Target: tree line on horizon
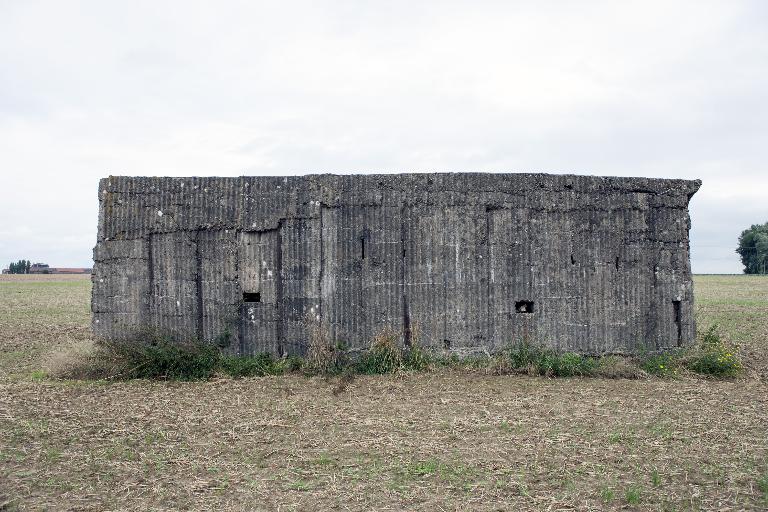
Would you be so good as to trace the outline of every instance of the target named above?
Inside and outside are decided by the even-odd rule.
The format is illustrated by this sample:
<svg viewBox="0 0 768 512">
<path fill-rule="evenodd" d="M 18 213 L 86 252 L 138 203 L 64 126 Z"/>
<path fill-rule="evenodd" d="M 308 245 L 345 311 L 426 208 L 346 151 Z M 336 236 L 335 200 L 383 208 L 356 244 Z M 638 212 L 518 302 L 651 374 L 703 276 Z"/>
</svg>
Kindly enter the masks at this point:
<svg viewBox="0 0 768 512">
<path fill-rule="evenodd" d="M 17 262 L 11 262 L 8 267 L 10 274 L 28 274 L 32 263 L 28 260 L 20 260 Z"/>
</svg>

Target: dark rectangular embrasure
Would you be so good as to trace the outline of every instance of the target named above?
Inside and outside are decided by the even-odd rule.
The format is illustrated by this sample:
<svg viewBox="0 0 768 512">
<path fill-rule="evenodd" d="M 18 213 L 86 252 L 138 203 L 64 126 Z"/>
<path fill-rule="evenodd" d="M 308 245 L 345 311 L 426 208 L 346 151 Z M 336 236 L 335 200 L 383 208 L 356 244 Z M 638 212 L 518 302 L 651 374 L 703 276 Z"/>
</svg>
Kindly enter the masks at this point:
<svg viewBox="0 0 768 512">
<path fill-rule="evenodd" d="M 243 292 L 243 302 L 250 303 L 256 303 L 261 302 L 261 296 L 260 292 Z"/>
<path fill-rule="evenodd" d="M 527 300 L 519 300 L 521 301 L 516 301 L 515 306 L 515 312 L 520 313 L 528 314 L 534 312 L 534 302 Z"/>
</svg>

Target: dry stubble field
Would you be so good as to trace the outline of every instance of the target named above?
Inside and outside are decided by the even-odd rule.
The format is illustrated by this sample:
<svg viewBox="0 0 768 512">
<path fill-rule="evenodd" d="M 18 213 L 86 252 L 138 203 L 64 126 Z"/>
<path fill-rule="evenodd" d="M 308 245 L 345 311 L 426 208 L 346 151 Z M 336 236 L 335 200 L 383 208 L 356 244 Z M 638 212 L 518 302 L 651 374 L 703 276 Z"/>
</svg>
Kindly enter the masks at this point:
<svg viewBox="0 0 768 512">
<path fill-rule="evenodd" d="M 716 321 L 726 339 L 738 345 L 748 369 L 737 381 L 716 381 L 697 378 L 626 380 L 583 378 L 556 379 L 488 375 L 481 371 L 443 370 L 429 373 L 357 378 L 342 394 L 332 394 L 335 382 L 298 375 L 189 383 L 136 381 L 118 383 L 59 381 L 46 378 L 43 371 L 51 353 L 88 341 L 90 281 L 80 278 L 3 276 L 0 281 L 0 510 L 160 510 L 175 509 L 260 510 L 361 509 L 486 510 L 739 510 L 768 508 L 768 278 L 740 276 L 696 276 L 697 313 L 700 331 Z"/>
</svg>

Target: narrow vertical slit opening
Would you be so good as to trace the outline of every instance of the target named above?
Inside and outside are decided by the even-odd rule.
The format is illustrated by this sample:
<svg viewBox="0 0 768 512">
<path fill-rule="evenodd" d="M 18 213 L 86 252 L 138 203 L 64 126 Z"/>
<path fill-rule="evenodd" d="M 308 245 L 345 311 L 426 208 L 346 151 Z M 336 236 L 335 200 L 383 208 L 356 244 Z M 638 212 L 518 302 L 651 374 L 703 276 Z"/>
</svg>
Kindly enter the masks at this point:
<svg viewBox="0 0 768 512">
<path fill-rule="evenodd" d="M 676 326 L 677 334 L 677 343 L 678 347 L 682 345 L 682 333 L 681 310 L 681 300 L 673 300 L 674 320 Z"/>
<path fill-rule="evenodd" d="M 361 247 L 361 259 L 365 259 L 365 239 L 363 238 L 360 239 Z"/>
<path fill-rule="evenodd" d="M 203 293 L 203 262 L 200 247 L 200 231 L 197 231 L 194 241 L 196 265 L 196 273 L 195 277 L 197 306 L 197 337 L 202 340 L 204 336 L 204 322 L 203 318 L 204 314 Z"/>
<path fill-rule="evenodd" d="M 407 268 L 406 254 L 405 250 L 407 237 L 406 210 L 406 206 L 402 204 L 400 214 L 401 221 L 400 230 L 400 240 L 402 253 L 400 282 L 402 293 L 403 317 L 403 339 L 405 347 L 409 349 L 413 346 L 413 329 L 412 331 L 409 303 L 409 299 L 407 294 L 406 277 Z"/>
</svg>

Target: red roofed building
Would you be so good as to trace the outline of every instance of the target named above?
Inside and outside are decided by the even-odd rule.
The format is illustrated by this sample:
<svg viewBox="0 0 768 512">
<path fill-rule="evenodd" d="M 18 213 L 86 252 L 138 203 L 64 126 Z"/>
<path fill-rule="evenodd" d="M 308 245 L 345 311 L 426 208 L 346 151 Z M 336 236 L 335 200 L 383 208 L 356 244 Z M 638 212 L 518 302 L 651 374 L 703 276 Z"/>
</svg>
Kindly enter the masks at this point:
<svg viewBox="0 0 768 512">
<path fill-rule="evenodd" d="M 29 274 L 91 274 L 91 268 L 55 268 L 43 263 L 37 263 L 30 265 Z"/>
</svg>

